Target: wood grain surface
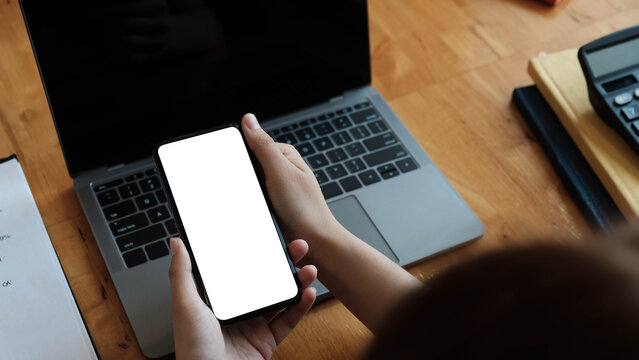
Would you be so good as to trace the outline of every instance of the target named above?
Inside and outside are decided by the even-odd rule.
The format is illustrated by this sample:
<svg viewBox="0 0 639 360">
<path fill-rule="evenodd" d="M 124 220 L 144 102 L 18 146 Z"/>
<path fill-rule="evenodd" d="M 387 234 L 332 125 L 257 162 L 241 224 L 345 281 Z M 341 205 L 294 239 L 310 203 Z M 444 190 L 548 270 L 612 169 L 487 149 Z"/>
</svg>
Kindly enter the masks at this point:
<svg viewBox="0 0 639 360">
<path fill-rule="evenodd" d="M 547 159 L 510 101 L 513 88 L 533 83 L 526 73 L 527 60 L 539 53 L 577 47 L 611 31 L 639 23 L 639 0 L 566 0 L 554 7 L 530 0 L 369 0 L 373 86 L 381 92 L 452 184 L 486 225 L 486 232 L 483 238 L 466 247 L 424 262 L 409 269 L 417 278 L 427 281 L 448 267 L 484 253 L 516 244 L 544 241 L 579 241 L 590 231 Z M 72 187 L 22 18 L 17 0 L 0 0 L 0 157 L 16 153 L 21 162 L 43 219 L 97 347 L 103 359 L 138 359 L 143 357 Z M 359 359 L 373 339 L 371 333 L 336 300 L 332 299 L 316 305 L 278 349 L 274 359 Z"/>
</svg>

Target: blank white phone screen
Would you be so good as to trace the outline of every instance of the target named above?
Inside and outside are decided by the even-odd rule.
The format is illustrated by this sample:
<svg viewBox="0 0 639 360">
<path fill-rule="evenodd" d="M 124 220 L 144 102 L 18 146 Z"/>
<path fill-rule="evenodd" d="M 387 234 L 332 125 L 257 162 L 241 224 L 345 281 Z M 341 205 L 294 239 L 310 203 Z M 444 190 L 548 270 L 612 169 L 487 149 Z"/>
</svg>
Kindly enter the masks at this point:
<svg viewBox="0 0 639 360">
<path fill-rule="evenodd" d="M 295 297 L 298 289 L 254 170 L 239 130 L 233 126 L 163 145 L 158 148 L 158 154 L 196 262 L 213 311 L 218 319 L 227 320 Z"/>
</svg>

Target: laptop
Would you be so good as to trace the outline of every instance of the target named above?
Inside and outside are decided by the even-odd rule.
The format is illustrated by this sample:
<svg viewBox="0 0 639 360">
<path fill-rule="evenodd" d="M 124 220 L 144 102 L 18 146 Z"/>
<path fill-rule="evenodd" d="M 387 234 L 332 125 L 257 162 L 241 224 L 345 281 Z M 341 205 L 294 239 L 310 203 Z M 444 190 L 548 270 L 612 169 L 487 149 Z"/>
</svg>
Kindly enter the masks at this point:
<svg viewBox="0 0 639 360">
<path fill-rule="evenodd" d="M 170 259 L 167 239 L 178 232 L 150 155 L 158 141 L 239 120 L 246 111 L 256 113 L 264 128 L 278 141 L 294 144 L 314 172 L 332 212 L 346 228 L 403 267 L 482 236 L 483 225 L 459 196 L 379 93 L 371 87 L 367 1 L 329 1 L 229 2 L 201 0 L 80 1 L 61 2 L 21 0 L 22 9 L 69 172 L 77 194 L 143 353 L 152 359 L 174 352 L 168 270 Z M 320 297 L 328 290 L 316 283 Z"/>
</svg>

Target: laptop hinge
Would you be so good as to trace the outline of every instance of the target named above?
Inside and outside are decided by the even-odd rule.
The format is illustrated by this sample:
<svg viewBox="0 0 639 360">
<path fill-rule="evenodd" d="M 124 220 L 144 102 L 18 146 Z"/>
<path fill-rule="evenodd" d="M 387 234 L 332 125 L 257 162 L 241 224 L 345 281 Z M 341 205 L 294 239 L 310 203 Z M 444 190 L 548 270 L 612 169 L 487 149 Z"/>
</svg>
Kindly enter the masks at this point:
<svg viewBox="0 0 639 360">
<path fill-rule="evenodd" d="M 107 171 L 111 171 L 116 170 L 125 166 L 125 164 L 117 164 L 119 165 L 112 166 L 107 168 Z"/>
<path fill-rule="evenodd" d="M 344 96 L 342 95 L 335 97 L 329 99 L 329 102 L 335 102 L 340 101 L 344 99 Z"/>
</svg>

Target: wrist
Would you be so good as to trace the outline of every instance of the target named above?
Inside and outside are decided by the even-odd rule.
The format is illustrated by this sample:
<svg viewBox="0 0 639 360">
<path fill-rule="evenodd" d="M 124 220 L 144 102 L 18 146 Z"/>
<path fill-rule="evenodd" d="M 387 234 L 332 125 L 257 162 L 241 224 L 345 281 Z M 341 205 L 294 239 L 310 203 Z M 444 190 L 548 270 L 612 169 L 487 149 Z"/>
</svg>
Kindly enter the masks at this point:
<svg viewBox="0 0 639 360">
<path fill-rule="evenodd" d="M 320 269 L 324 267 L 324 263 L 333 261 L 336 257 L 349 251 L 344 248 L 349 246 L 352 237 L 355 237 L 335 219 L 331 217 L 330 221 L 326 221 L 318 226 L 303 239 L 307 241 L 310 249 L 304 259 L 304 264 L 312 264 L 316 266 Z"/>
</svg>

